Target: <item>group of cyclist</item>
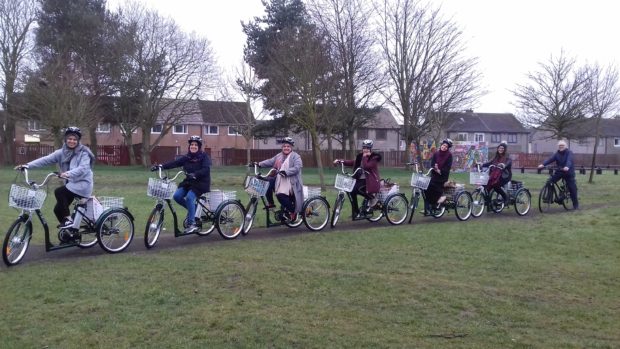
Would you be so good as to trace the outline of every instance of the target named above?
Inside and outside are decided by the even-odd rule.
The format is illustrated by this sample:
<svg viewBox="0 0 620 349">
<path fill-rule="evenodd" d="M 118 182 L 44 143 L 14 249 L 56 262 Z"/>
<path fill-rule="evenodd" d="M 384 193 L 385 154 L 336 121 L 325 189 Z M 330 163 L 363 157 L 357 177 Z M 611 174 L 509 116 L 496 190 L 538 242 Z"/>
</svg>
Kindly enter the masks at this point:
<svg viewBox="0 0 620 349">
<path fill-rule="evenodd" d="M 55 189 L 56 204 L 54 208 L 54 212 L 59 222 L 58 228 L 64 229 L 73 225 L 69 208 L 72 201 L 76 198 L 89 198 L 93 193 L 93 167 L 95 157 L 90 149 L 81 143 L 82 133 L 78 127 L 70 127 L 65 130 L 63 146 L 51 154 L 15 167 L 16 169 L 41 167 L 57 163 L 60 169 L 59 177 L 65 180 L 65 184 Z M 281 152 L 270 158 L 258 163 L 259 167 L 273 168 L 266 197 L 269 207 L 275 207 L 274 192 L 284 212 L 283 219 L 296 220 L 303 203 L 302 161 L 300 155 L 293 150 L 295 143 L 291 137 L 286 137 L 282 140 Z M 210 190 L 211 178 L 210 170 L 212 163 L 208 154 L 203 151 L 203 140 L 198 136 L 191 136 L 188 140 L 188 153 L 167 163 L 151 166 L 152 171 L 182 167 L 187 177 L 180 183 L 172 198 L 187 210 L 187 223 L 186 233 L 195 232 L 198 228 L 195 221 L 196 199 Z M 377 204 L 377 195 L 380 190 L 379 164 L 381 160 L 381 154 L 372 151 L 374 141 L 367 139 L 362 142 L 361 152 L 353 160 L 335 159 L 334 164 L 341 163 L 354 168 L 356 183 L 352 192 L 353 218 L 360 214 L 357 195 L 368 199 L 370 209 Z M 452 155 L 450 150 L 454 144 L 450 139 L 444 139 L 441 143 L 439 150 L 433 154 L 431 161 L 432 170 L 430 183 L 426 193 L 425 214 L 445 201 L 444 186 L 448 180 L 452 164 Z M 561 140 L 558 144 L 558 151 L 537 167 L 542 168 L 554 162 L 560 170 L 555 172 L 551 178 L 554 183 L 563 178 L 567 183 L 574 209 L 579 209 L 573 159 L 573 153 L 569 150 L 565 141 Z M 489 176 L 487 190 L 495 189 L 506 202 L 507 194 L 502 187 L 512 179 L 512 162 L 507 151 L 507 144 L 503 142 L 498 145 L 494 158 L 483 164 L 482 168 L 494 167 Z"/>
</svg>

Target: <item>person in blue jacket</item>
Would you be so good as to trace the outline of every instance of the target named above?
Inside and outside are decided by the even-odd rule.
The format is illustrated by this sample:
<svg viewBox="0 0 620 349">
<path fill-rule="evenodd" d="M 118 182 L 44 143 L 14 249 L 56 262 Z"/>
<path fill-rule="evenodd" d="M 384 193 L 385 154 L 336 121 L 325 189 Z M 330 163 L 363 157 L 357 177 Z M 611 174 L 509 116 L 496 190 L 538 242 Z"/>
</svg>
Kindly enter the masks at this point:
<svg viewBox="0 0 620 349">
<path fill-rule="evenodd" d="M 95 156 L 88 147 L 80 143 L 82 136 L 81 130 L 77 127 L 72 126 L 65 129 L 64 136 L 64 143 L 61 149 L 56 150 L 51 154 L 32 161 L 24 165 L 19 165 L 15 167 L 16 169 L 27 168 L 36 168 L 58 163 L 60 171 L 59 176 L 65 180 L 65 185 L 56 188 L 54 192 L 56 199 L 56 204 L 54 208 L 54 213 L 60 223 L 57 228 L 64 229 L 72 227 L 73 223 L 69 207 L 75 198 L 89 198 L 92 194 L 94 183 L 92 170 L 95 160 Z"/>
<path fill-rule="evenodd" d="M 198 136 L 191 136 L 188 140 L 188 153 L 175 160 L 159 165 L 155 165 L 151 167 L 151 171 L 156 171 L 160 167 L 163 169 L 169 169 L 182 167 L 186 174 L 186 178 L 180 183 L 177 190 L 173 196 L 174 200 L 180 205 L 187 209 L 187 227 L 184 233 L 194 233 L 199 229 L 195 222 L 196 204 L 197 199 L 203 194 L 210 191 L 211 178 L 210 174 L 211 160 L 207 153 L 202 150 L 203 140 Z"/>
<path fill-rule="evenodd" d="M 579 210 L 579 205 L 577 193 L 578 192 L 575 177 L 575 171 L 572 151 L 568 149 L 567 144 L 563 139 L 558 142 L 558 151 L 548 159 L 538 166 L 538 168 L 542 168 L 554 162 L 559 169 L 559 170 L 554 173 L 550 179 L 550 181 L 554 183 L 563 178 L 565 179 L 571 198 L 574 210 Z"/>
</svg>

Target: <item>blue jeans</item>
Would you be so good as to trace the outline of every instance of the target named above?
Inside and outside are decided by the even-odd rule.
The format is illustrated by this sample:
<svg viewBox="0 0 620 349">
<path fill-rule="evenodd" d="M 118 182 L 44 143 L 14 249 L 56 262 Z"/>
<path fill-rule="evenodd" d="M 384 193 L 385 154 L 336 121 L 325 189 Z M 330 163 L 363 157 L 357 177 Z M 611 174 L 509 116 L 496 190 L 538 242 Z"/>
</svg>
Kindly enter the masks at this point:
<svg viewBox="0 0 620 349">
<path fill-rule="evenodd" d="M 181 187 L 179 187 L 176 191 L 173 196 L 174 200 L 180 205 L 187 209 L 188 213 L 187 214 L 187 220 L 188 224 L 195 224 L 196 203 L 197 197 L 195 193 L 191 190 L 186 189 Z"/>
</svg>

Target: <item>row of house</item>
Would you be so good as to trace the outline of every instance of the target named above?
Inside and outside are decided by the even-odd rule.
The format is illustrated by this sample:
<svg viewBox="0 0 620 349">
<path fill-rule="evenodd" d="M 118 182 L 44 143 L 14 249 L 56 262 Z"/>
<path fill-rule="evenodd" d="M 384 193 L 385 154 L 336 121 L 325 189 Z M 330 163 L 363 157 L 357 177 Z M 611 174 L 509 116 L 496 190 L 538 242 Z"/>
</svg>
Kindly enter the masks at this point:
<svg viewBox="0 0 620 349">
<path fill-rule="evenodd" d="M 215 101 L 195 101 L 197 105 L 193 113 L 182 118 L 160 142 L 160 146 L 177 148 L 177 153 L 186 152 L 188 136 L 199 135 L 204 139 L 207 148 L 216 164 L 221 162 L 222 149 L 230 148 L 243 149 L 276 149 L 280 147 L 278 141 L 287 134 L 252 139 L 248 141 L 236 131 L 245 124 L 248 117 L 248 112 L 244 103 Z M 503 141 L 508 143 L 511 153 L 546 153 L 555 151 L 556 143 L 547 133 L 525 128 L 512 113 L 477 113 L 472 110 L 448 114 L 442 135 L 458 142 L 470 142 L 485 143 L 490 150 Z M 356 139 L 360 145 L 363 139 L 369 138 L 375 140 L 375 148 L 382 151 L 405 150 L 407 146 L 402 138 L 402 126 L 388 109 L 381 109 L 375 119 L 365 127 L 356 130 Z M 620 119 L 604 119 L 601 126 L 602 136 L 598 154 L 620 154 Z M 37 121 L 27 121 L 17 127 L 15 140 L 17 144 L 35 141 L 51 144 L 53 140 Z M 569 146 L 575 153 L 592 153 L 594 141 L 594 122 L 588 121 L 575 130 L 576 138 L 569 140 Z M 119 126 L 108 122 L 101 122 L 97 129 L 97 144 L 102 145 L 123 145 L 124 140 Z M 292 135 L 296 140 L 296 148 L 303 150 L 311 150 L 309 134 L 303 133 Z M 164 125 L 158 123 L 151 130 L 151 142 L 162 132 Z M 134 143 L 142 143 L 141 132 L 136 132 L 132 137 Z M 87 138 L 84 143 L 89 143 Z"/>
</svg>

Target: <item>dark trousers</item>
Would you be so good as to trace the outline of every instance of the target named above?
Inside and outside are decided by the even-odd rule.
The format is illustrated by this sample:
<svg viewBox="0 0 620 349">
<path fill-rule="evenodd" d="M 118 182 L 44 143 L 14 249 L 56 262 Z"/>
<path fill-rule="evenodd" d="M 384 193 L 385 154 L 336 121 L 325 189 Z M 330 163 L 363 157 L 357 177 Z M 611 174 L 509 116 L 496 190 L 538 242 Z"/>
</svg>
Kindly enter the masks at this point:
<svg viewBox="0 0 620 349">
<path fill-rule="evenodd" d="M 267 201 L 270 205 L 274 205 L 274 200 L 273 195 L 275 188 L 275 184 L 276 178 L 275 176 L 273 177 L 268 177 L 269 184 L 265 197 Z"/>
<path fill-rule="evenodd" d="M 276 196 L 279 202 L 284 209 L 285 210 L 290 213 L 295 212 L 295 200 L 294 196 L 283 194 L 277 194 Z M 269 182 L 269 186 L 267 191 L 265 195 L 267 202 L 271 205 L 275 205 L 273 195 L 275 188 L 276 176 L 268 178 Z"/>
<path fill-rule="evenodd" d="M 64 222 L 65 218 L 71 215 L 69 208 L 71 204 L 75 198 L 81 198 L 80 196 L 75 194 L 66 188 L 66 186 L 62 186 L 55 189 L 54 193 L 56 198 L 56 204 L 54 208 L 54 213 L 60 223 Z"/>
<path fill-rule="evenodd" d="M 357 215 L 359 212 L 358 195 L 363 197 L 369 200 L 373 197 L 367 194 L 366 189 L 365 180 L 363 179 L 357 179 L 354 187 L 350 194 L 351 194 L 352 204 L 352 210 L 353 216 Z"/>
<path fill-rule="evenodd" d="M 556 171 L 552 176 L 550 180 L 554 183 L 558 182 L 562 178 L 564 178 L 567 184 L 568 190 L 569 191 L 573 206 L 574 209 L 579 207 L 577 188 L 576 183 L 575 176 L 576 175 L 560 171 Z"/>
</svg>

